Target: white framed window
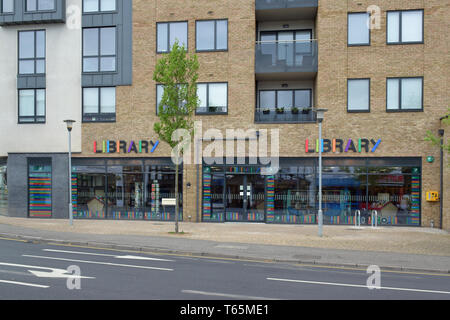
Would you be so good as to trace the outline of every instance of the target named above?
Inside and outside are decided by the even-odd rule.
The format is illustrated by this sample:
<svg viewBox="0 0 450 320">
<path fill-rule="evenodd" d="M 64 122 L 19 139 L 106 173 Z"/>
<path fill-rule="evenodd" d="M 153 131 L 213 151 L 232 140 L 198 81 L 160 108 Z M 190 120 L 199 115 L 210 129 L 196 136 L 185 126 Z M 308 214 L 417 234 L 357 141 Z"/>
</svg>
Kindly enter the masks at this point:
<svg viewBox="0 0 450 320">
<path fill-rule="evenodd" d="M 387 111 L 423 111 L 423 77 L 414 77 L 412 78 L 387 78 Z"/>
<path fill-rule="evenodd" d="M 83 122 L 116 122 L 116 87 L 90 87 L 88 88 L 83 88 Z"/>
<path fill-rule="evenodd" d="M 348 45 L 351 46 L 370 45 L 370 30 L 369 26 L 370 18 L 370 14 L 366 12 L 362 13 L 348 13 Z"/>
<path fill-rule="evenodd" d="M 347 112 L 370 112 L 370 79 L 348 79 L 347 83 L 348 85 L 347 108 Z"/>
<path fill-rule="evenodd" d="M 18 121 L 20 124 L 35 123 L 45 123 L 46 119 L 46 94 L 45 89 L 20 89 L 18 92 L 19 109 L 18 116 L 19 116 Z"/>
<path fill-rule="evenodd" d="M 424 17 L 423 18 L 424 10 L 408 10 L 406 11 L 389 11 L 387 14 L 387 44 L 407 44 L 424 43 L 424 25 L 423 27 Z"/>
<path fill-rule="evenodd" d="M 157 23 L 157 53 L 166 53 L 170 52 L 176 40 L 180 46 L 184 46 L 187 51 L 188 47 L 188 22 L 166 22 L 162 23 Z"/>
</svg>

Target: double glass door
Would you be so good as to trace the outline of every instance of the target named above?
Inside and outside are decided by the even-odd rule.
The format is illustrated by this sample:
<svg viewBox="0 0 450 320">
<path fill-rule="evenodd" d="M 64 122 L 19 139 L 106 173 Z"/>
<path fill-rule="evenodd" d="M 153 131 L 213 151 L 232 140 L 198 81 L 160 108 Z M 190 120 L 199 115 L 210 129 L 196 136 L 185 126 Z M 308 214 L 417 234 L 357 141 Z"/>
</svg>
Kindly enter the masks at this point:
<svg viewBox="0 0 450 320">
<path fill-rule="evenodd" d="M 226 182 L 225 199 L 226 203 L 225 208 L 225 213 L 226 221 L 244 221 L 261 222 L 265 221 L 265 180 L 263 176 L 256 174 L 249 175 L 231 174 L 226 174 Z"/>
</svg>

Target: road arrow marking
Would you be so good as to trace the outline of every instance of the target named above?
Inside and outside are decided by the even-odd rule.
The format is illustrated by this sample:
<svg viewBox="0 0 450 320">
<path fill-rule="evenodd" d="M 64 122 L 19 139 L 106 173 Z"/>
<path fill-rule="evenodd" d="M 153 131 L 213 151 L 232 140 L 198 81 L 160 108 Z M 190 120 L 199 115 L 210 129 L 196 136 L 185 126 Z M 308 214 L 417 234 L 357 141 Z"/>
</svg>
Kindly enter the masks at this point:
<svg viewBox="0 0 450 320">
<path fill-rule="evenodd" d="M 0 265 L 30 269 L 32 269 L 49 270 L 44 272 L 45 271 L 27 270 L 27 271 L 38 277 L 45 278 L 77 278 L 92 279 L 96 279 L 93 277 L 88 277 L 69 274 L 67 270 L 62 269 L 45 267 L 25 265 L 18 264 L 4 263 L 0 262 Z"/>
<path fill-rule="evenodd" d="M 41 271 L 27 270 L 36 276 L 42 278 L 64 278 L 83 279 L 95 279 L 95 277 L 91 277 L 75 275 L 68 273 L 67 270 L 57 269 L 56 269 L 51 272 L 43 272 Z"/>
<path fill-rule="evenodd" d="M 108 254 L 92 253 L 87 252 L 71 251 L 60 250 L 50 249 L 43 249 L 43 251 L 61 253 L 75 254 L 86 255 L 92 255 L 99 256 L 112 257 L 118 259 L 142 260 L 157 261 L 169 262 L 173 262 L 173 260 L 162 259 L 149 257 L 141 256 L 126 255 L 120 256 Z"/>
</svg>

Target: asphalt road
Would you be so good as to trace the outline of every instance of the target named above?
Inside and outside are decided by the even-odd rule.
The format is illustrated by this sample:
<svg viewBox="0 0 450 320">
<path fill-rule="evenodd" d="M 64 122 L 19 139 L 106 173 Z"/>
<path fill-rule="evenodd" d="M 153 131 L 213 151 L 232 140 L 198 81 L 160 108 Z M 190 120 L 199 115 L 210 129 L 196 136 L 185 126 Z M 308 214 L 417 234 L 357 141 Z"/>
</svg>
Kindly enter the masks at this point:
<svg viewBox="0 0 450 320">
<path fill-rule="evenodd" d="M 367 284 L 368 278 L 372 275 L 363 270 L 347 268 L 331 268 L 275 263 L 267 263 L 230 259 L 161 254 L 149 254 L 103 249 L 26 242 L 14 240 L 0 239 L 0 300 L 185 300 L 263 300 L 270 299 L 293 300 L 318 300 L 341 299 L 350 300 L 399 299 L 403 300 L 430 299 L 450 299 L 450 274 L 446 275 L 419 273 L 381 271 L 380 282 L 370 281 L 371 285 L 379 285 L 381 289 L 368 289 Z M 68 271 L 69 266 L 76 266 Z"/>
</svg>

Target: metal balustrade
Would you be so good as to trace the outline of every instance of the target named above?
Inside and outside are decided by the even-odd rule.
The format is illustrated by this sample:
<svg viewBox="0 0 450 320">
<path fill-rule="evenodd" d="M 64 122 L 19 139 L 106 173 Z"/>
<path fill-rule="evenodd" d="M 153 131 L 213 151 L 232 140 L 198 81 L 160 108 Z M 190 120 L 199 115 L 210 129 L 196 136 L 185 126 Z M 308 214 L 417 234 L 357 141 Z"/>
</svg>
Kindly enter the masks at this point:
<svg viewBox="0 0 450 320">
<path fill-rule="evenodd" d="M 284 73 L 288 72 L 295 73 L 303 72 L 314 73 L 318 72 L 318 46 L 316 40 L 310 40 L 306 41 L 303 40 L 299 41 L 256 41 L 256 63 L 255 70 L 256 74 L 273 73 Z"/>
</svg>

